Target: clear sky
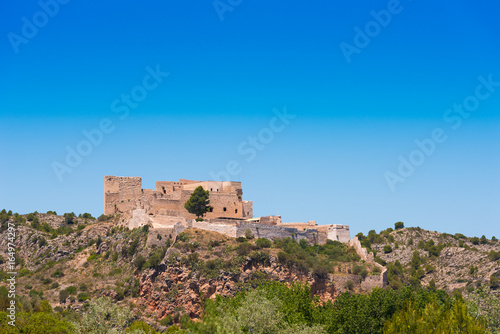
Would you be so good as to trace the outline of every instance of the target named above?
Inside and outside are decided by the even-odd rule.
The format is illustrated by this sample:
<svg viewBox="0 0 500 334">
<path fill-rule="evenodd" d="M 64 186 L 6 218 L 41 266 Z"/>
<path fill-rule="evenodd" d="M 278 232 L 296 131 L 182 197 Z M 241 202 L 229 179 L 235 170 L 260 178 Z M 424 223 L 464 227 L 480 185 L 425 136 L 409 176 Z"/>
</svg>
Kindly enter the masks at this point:
<svg viewBox="0 0 500 334">
<path fill-rule="evenodd" d="M 320 224 L 350 224 L 351 234 L 384 229 L 397 222 L 443 232 L 500 238 L 500 27 L 498 3 L 470 1 L 295 1 L 279 2 L 255 0 L 117 2 L 113 1 L 2 1 L 0 13 L 0 151 L 0 207 L 22 213 L 50 211 L 101 214 L 103 210 L 103 175 L 142 176 L 144 188 L 153 188 L 155 180 L 198 179 L 230 179 L 243 182 L 244 199 L 254 200 L 254 216 L 280 214 L 288 222 L 315 220 Z"/>
</svg>

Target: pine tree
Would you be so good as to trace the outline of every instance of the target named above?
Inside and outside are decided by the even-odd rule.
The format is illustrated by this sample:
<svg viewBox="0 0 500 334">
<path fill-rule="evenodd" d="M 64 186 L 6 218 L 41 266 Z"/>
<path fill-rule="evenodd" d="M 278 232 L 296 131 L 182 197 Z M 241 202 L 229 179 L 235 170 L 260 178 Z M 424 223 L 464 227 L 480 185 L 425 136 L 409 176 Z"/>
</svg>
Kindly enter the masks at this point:
<svg viewBox="0 0 500 334">
<path fill-rule="evenodd" d="M 208 204 L 210 204 L 209 197 L 209 191 L 205 191 L 202 186 L 198 186 L 191 195 L 190 199 L 186 202 L 184 206 L 188 212 L 196 215 L 199 221 L 203 215 L 207 212 L 211 212 L 213 208 Z"/>
</svg>

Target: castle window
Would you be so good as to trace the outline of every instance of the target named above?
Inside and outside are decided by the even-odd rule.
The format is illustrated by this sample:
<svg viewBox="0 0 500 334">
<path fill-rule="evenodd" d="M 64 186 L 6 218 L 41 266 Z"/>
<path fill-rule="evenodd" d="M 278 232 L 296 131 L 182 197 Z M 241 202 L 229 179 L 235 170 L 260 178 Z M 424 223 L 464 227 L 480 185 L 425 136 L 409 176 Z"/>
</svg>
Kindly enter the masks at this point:
<svg viewBox="0 0 500 334">
<path fill-rule="evenodd" d="M 210 191 L 213 191 L 213 188 L 211 188 Z"/>
<path fill-rule="evenodd" d="M 226 206 L 225 208 L 224 206 L 223 211 L 226 212 L 227 210 Z"/>
<path fill-rule="evenodd" d="M 235 209 L 235 213 L 239 212 L 237 211 L 239 210 Z"/>
</svg>

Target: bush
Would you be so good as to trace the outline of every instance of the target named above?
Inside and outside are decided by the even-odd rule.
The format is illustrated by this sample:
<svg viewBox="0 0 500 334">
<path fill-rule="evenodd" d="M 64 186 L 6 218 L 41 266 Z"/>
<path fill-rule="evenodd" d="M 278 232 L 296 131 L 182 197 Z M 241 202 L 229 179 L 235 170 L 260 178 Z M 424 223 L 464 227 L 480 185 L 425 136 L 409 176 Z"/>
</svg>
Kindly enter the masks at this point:
<svg viewBox="0 0 500 334">
<path fill-rule="evenodd" d="M 254 236 L 251 230 L 250 229 L 246 229 L 245 232 L 245 238 L 249 240 L 254 238 Z"/>
<path fill-rule="evenodd" d="M 354 286 L 354 283 L 350 280 L 348 280 L 345 285 L 345 287 L 349 290 L 353 290 Z"/>
<path fill-rule="evenodd" d="M 77 298 L 79 302 L 83 302 L 89 299 L 90 299 L 90 298 L 89 294 L 85 292 L 82 292 L 77 295 Z"/>
<path fill-rule="evenodd" d="M 240 242 L 245 242 L 247 239 L 244 237 L 238 237 L 237 236 L 236 241 L 242 243 Z"/>
<path fill-rule="evenodd" d="M 328 267 L 324 265 L 320 264 L 316 264 L 313 269 L 313 277 L 317 280 L 324 280 L 328 278 Z"/>
<path fill-rule="evenodd" d="M 59 287 L 59 283 L 58 282 L 54 282 L 51 286 L 51 289 L 54 289 Z"/>
<path fill-rule="evenodd" d="M 386 253 L 387 254 L 392 252 L 393 250 L 391 246 L 389 245 L 385 245 L 383 248 L 384 253 Z"/>
<path fill-rule="evenodd" d="M 99 216 L 97 220 L 100 222 L 106 221 L 111 219 L 114 216 L 112 215 L 107 215 L 101 214 L 103 215 Z"/>
<path fill-rule="evenodd" d="M 492 261 L 496 261 L 500 259 L 500 251 L 496 252 L 493 250 L 491 250 L 488 256 L 488 258 Z"/>
<path fill-rule="evenodd" d="M 77 288 L 74 286 L 70 286 L 68 287 L 64 290 L 68 292 L 68 294 L 73 295 L 75 295 L 77 291 Z"/>
<path fill-rule="evenodd" d="M 20 270 L 19 273 L 19 277 L 28 276 L 31 274 L 30 270 L 26 269 L 28 268 L 24 268 Z"/>
<path fill-rule="evenodd" d="M 270 258 L 269 253 L 262 251 L 255 251 L 251 253 L 249 257 L 254 263 L 264 265 L 268 265 L 270 262 Z"/>
<path fill-rule="evenodd" d="M 150 334 L 155 334 L 157 333 L 151 326 L 144 322 L 140 320 L 136 320 L 125 332 L 125 333 L 129 333 L 129 332 L 133 333 Z"/>
<path fill-rule="evenodd" d="M 43 279 L 41 280 L 42 284 L 47 285 L 53 282 L 52 281 L 52 280 L 48 278 Z"/>
<path fill-rule="evenodd" d="M 490 278 L 490 288 L 493 290 L 498 290 L 496 289 L 500 288 L 500 279 L 497 277 L 493 275 L 491 275 Z"/>
<path fill-rule="evenodd" d="M 58 270 L 56 270 L 52 275 L 52 277 L 59 278 L 64 276 L 64 273 L 62 271 Z"/>
<path fill-rule="evenodd" d="M 182 242 L 186 242 L 190 239 L 188 235 L 186 233 L 182 232 L 177 236 L 177 239 Z"/>
<path fill-rule="evenodd" d="M 137 270 L 140 270 L 143 266 L 147 260 L 140 254 L 136 256 L 133 263 Z"/>
<path fill-rule="evenodd" d="M 160 324 L 164 326 L 169 326 L 173 324 L 173 321 L 171 316 L 167 314 L 164 318 L 160 320 Z"/>
<path fill-rule="evenodd" d="M 242 243 L 237 247 L 237 254 L 240 256 L 245 256 L 249 254 L 252 249 L 252 245 L 250 243 L 246 242 Z"/>
<path fill-rule="evenodd" d="M 61 290 L 59 293 L 59 299 L 60 303 L 65 303 L 66 299 L 68 298 L 70 294 L 68 293 L 67 289 L 65 290 Z"/>
<path fill-rule="evenodd" d="M 397 222 L 396 221 L 395 226 L 396 231 L 397 229 L 401 229 L 404 228 L 404 223 L 402 222 Z"/>
<path fill-rule="evenodd" d="M 270 248 L 272 245 L 271 241 L 268 239 L 264 238 L 260 238 L 256 240 L 256 246 L 261 249 L 264 248 Z"/>
</svg>

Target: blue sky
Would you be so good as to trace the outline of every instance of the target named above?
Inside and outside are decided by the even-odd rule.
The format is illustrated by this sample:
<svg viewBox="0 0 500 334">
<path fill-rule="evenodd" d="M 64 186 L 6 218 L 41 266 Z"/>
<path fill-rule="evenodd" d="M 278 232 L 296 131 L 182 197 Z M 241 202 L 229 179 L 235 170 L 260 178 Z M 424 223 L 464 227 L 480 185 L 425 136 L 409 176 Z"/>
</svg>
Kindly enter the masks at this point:
<svg viewBox="0 0 500 334">
<path fill-rule="evenodd" d="M 432 230 L 481 236 L 500 236 L 500 77 L 499 4 L 457 0 L 452 4 L 427 1 L 290 1 L 285 4 L 262 1 L 152 1 L 116 5 L 116 1 L 30 1 L 2 3 L 0 13 L 0 92 L 0 149 L 3 157 L 0 167 L 0 206 L 22 213 L 40 211 L 103 213 L 103 175 L 142 176 L 144 188 L 153 188 L 156 180 L 196 179 L 203 180 L 231 171 L 231 179 L 243 182 L 244 198 L 254 201 L 254 215 L 280 214 L 286 222 L 315 220 L 320 224 L 350 224 L 351 234 L 384 229 L 398 221 Z M 68 150 L 80 155 L 67 161 Z M 83 133 L 94 134 L 93 143 Z"/>
</svg>

